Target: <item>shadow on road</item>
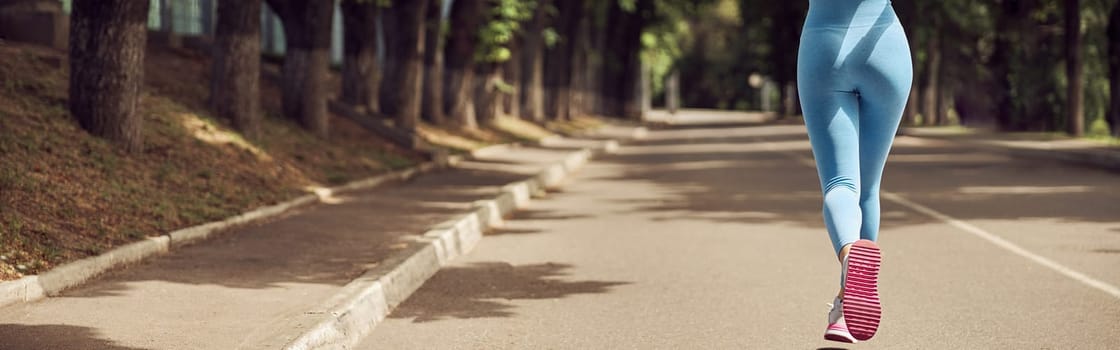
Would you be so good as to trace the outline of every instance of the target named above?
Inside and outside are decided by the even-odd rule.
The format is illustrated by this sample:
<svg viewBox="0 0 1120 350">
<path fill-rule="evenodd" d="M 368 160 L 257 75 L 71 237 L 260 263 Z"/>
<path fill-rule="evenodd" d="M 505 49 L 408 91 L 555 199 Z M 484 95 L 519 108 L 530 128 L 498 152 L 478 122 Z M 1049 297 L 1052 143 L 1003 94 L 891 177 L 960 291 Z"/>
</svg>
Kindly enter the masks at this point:
<svg viewBox="0 0 1120 350">
<path fill-rule="evenodd" d="M 0 324 L 0 348 L 7 350 L 75 349 L 94 350 L 144 350 L 139 348 L 120 346 L 109 340 L 103 339 L 91 328 L 63 325 L 34 325 Z"/>
<path fill-rule="evenodd" d="M 822 227 L 820 185 L 814 168 L 801 162 L 811 162 L 813 158 L 803 126 L 778 125 L 744 128 L 671 128 L 652 132 L 646 140 L 626 146 L 617 154 L 600 159 L 600 163 L 619 165 L 624 171 L 610 180 L 651 182 L 672 195 L 669 200 L 633 199 L 641 202 L 638 211 L 665 212 L 654 220 L 702 219 L 717 222 L 784 222 L 813 227 Z M 897 141 L 884 176 L 884 190 L 897 193 L 963 220 L 998 220 L 1043 219 L 1064 222 L 1115 223 L 1118 217 L 1113 207 L 1120 198 L 1120 189 L 1112 173 L 1049 161 L 1014 158 L 977 150 L 948 142 L 903 137 Z M 883 227 L 932 223 L 936 220 L 883 200 Z"/>
<path fill-rule="evenodd" d="M 474 263 L 467 267 L 446 267 L 429 280 L 414 294 L 392 313 L 391 318 L 411 319 L 415 322 L 428 322 L 451 318 L 457 319 L 507 317 L 515 315 L 510 309 L 516 306 L 503 301 L 563 298 L 567 295 L 605 293 L 613 287 L 628 284 L 628 282 L 598 281 L 566 281 L 561 278 L 572 265 L 549 263 L 517 266 L 501 262 Z"/>
</svg>

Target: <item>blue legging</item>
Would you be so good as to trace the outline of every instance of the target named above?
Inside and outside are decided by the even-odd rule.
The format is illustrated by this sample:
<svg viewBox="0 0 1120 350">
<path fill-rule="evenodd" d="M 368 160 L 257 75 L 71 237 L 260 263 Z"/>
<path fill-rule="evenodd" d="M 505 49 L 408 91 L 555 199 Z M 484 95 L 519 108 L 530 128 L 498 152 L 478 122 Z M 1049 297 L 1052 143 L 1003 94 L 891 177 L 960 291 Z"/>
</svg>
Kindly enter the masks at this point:
<svg viewBox="0 0 1120 350">
<path fill-rule="evenodd" d="M 811 0 L 801 39 L 798 60 L 798 91 L 822 187 L 824 220 L 834 247 L 838 253 L 843 246 L 861 239 L 877 240 L 880 217 L 879 191 L 882 172 L 906 103 L 912 83 L 912 64 L 908 42 L 889 0 Z"/>
</svg>

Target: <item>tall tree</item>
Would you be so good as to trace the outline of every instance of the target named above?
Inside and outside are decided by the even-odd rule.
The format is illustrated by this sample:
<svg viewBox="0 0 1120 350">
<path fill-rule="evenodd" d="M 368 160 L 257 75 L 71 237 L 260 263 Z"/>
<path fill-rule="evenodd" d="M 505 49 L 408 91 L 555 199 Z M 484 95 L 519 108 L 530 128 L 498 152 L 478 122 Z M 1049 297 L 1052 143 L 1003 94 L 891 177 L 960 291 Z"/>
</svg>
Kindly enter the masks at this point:
<svg viewBox="0 0 1120 350">
<path fill-rule="evenodd" d="M 502 80 L 515 86 L 510 92 L 502 96 L 502 107 L 506 115 L 518 117 L 522 116 L 521 99 L 521 81 L 522 69 L 521 65 L 523 60 L 524 50 L 522 49 L 525 33 L 521 32 L 516 34 L 509 46 L 511 54 L 511 58 L 505 62 L 502 68 Z"/>
<path fill-rule="evenodd" d="M 375 1 L 367 0 L 342 0 L 340 4 L 343 21 L 344 50 L 342 69 L 342 86 L 341 101 L 354 107 L 360 112 L 378 113 L 378 91 L 381 75 L 377 59 L 377 20 L 380 10 Z"/>
<path fill-rule="evenodd" d="M 545 116 L 544 105 L 544 54 L 545 44 L 544 31 L 547 26 L 546 22 L 548 4 L 547 0 L 542 0 L 535 9 L 523 35 L 524 40 L 519 47 L 521 54 L 521 70 L 520 92 L 523 118 L 534 121 L 543 121 Z"/>
<path fill-rule="evenodd" d="M 604 51 L 603 69 L 601 77 L 600 93 L 603 97 L 601 103 L 604 114 L 633 119 L 642 118 L 640 95 L 638 87 L 639 76 L 641 69 L 639 52 L 641 47 L 641 33 L 647 19 L 651 17 L 654 5 L 652 0 L 636 0 L 632 2 L 611 1 L 608 11 L 608 23 L 616 30 L 611 30 L 607 35 Z"/>
<path fill-rule="evenodd" d="M 257 137 L 259 133 L 260 116 L 259 109 L 260 39 L 260 24 L 261 0 L 240 0 L 238 1 L 219 1 L 218 6 L 218 20 L 214 43 L 210 95 L 210 106 L 217 116 L 229 119 L 238 130 L 251 138 Z"/>
<path fill-rule="evenodd" d="M 1107 57 L 1109 70 L 1110 92 L 1110 100 L 1108 112 L 1111 130 L 1114 137 L 1120 137 L 1120 3 L 1116 3 L 1113 7 L 1109 17 L 1107 29 L 1108 47 Z"/>
<path fill-rule="evenodd" d="M 440 125 L 445 123 L 446 117 L 443 108 L 443 80 L 444 64 L 443 51 L 445 39 L 444 30 L 443 9 L 444 0 L 431 0 L 426 13 L 423 81 L 423 93 L 421 105 L 421 113 L 422 117 L 433 124 Z"/>
<path fill-rule="evenodd" d="M 1073 136 L 1079 137 L 1084 135 L 1084 84 L 1082 54 L 1081 13 L 1080 0 L 1065 0 L 1065 11 L 1066 67 L 1068 84 L 1067 99 L 1067 111 L 1068 133 Z"/>
<path fill-rule="evenodd" d="M 145 44 L 147 31 L 147 18 L 150 4 L 149 0 L 75 0 L 73 4 L 69 47 L 70 53 L 69 107 L 72 114 L 83 128 L 93 134 L 117 142 L 130 151 L 138 151 L 142 148 L 141 129 L 141 118 L 136 112 L 143 80 Z"/>
<path fill-rule="evenodd" d="M 591 34 L 590 30 L 591 20 L 589 5 L 586 1 L 579 1 L 582 5 L 585 16 L 578 17 L 575 27 L 575 32 L 571 38 L 572 42 L 573 57 L 572 66 L 570 106 L 569 115 L 576 116 L 590 113 L 589 102 L 589 92 L 588 83 L 594 80 L 589 77 L 590 66 L 589 62 L 591 39 Z"/>
<path fill-rule="evenodd" d="M 995 15 L 995 43 L 991 61 L 993 75 L 996 81 L 996 88 L 993 92 L 996 102 L 996 116 L 997 122 L 1001 129 L 1008 130 L 1014 128 L 1014 104 L 1012 92 L 1012 73 L 1013 47 L 1015 43 L 1017 28 L 1016 22 L 1025 11 L 1021 0 L 999 0 Z"/>
<path fill-rule="evenodd" d="M 535 1 L 513 0 L 497 0 L 492 2 L 493 7 L 485 12 L 485 23 L 481 28 L 478 35 L 479 45 L 475 50 L 476 64 L 476 76 L 479 81 L 476 86 L 475 109 L 476 116 L 480 124 L 487 124 L 496 118 L 499 108 L 498 97 L 509 91 L 508 87 L 501 83 L 502 69 L 507 61 L 513 57 L 510 47 L 516 34 L 522 29 L 522 23 L 532 18 L 534 7 L 541 3 Z"/>
<path fill-rule="evenodd" d="M 922 101 L 922 112 L 923 122 L 928 125 L 940 125 L 943 119 L 940 112 L 943 99 L 940 95 L 942 88 L 941 79 L 942 53 L 942 21 L 940 12 L 935 8 L 929 7 L 939 5 L 935 3 L 929 3 L 927 16 L 930 29 L 925 48 L 926 55 L 923 84 L 921 89 Z"/>
<path fill-rule="evenodd" d="M 547 115 L 550 119 L 559 120 L 569 120 L 571 115 L 573 63 L 576 59 L 576 48 L 580 21 L 583 17 L 584 5 L 583 0 L 567 0 L 557 2 L 558 14 L 554 23 L 556 28 L 560 35 L 559 41 L 549 49 L 545 57 L 545 64 L 550 68 L 547 74 L 545 82 L 547 97 Z"/>
<path fill-rule="evenodd" d="M 283 67 L 282 92 L 282 101 L 284 116 L 297 121 L 305 128 L 322 137 L 326 137 L 328 132 L 327 93 L 326 82 L 329 65 L 329 52 L 334 1 L 310 0 L 267 0 L 268 4 L 283 22 L 286 45 L 286 49 Z"/>
<path fill-rule="evenodd" d="M 425 17 L 429 0 L 411 0 L 409 1 L 394 1 L 385 11 L 383 22 L 386 33 L 386 57 L 383 82 L 392 83 L 391 88 L 380 89 L 381 112 L 395 117 L 399 128 L 413 128 L 419 120 L 422 94 L 423 58 L 425 27 Z"/>
<path fill-rule="evenodd" d="M 487 0 L 454 0 L 452 4 L 450 15 L 450 28 L 447 45 L 445 52 L 446 67 L 445 94 L 446 110 L 451 120 L 459 126 L 467 128 L 477 128 L 477 121 L 474 114 L 474 106 L 472 96 L 474 84 L 475 52 L 478 41 L 478 34 L 487 6 Z"/>
</svg>

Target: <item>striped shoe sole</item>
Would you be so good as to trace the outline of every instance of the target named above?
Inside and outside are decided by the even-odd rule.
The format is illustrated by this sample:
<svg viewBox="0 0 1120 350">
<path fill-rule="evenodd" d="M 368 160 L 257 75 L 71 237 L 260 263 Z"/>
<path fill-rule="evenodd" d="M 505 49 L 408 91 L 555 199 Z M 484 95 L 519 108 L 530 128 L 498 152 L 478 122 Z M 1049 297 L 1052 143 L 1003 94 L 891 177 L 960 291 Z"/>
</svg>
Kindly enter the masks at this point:
<svg viewBox="0 0 1120 350">
<path fill-rule="evenodd" d="M 847 271 L 843 301 L 843 312 L 849 331 L 853 337 L 861 341 L 870 339 L 874 336 L 879 326 L 881 314 L 881 307 L 877 285 L 881 259 L 879 247 L 873 242 L 868 240 L 860 240 L 853 244 L 849 253 Z"/>
</svg>

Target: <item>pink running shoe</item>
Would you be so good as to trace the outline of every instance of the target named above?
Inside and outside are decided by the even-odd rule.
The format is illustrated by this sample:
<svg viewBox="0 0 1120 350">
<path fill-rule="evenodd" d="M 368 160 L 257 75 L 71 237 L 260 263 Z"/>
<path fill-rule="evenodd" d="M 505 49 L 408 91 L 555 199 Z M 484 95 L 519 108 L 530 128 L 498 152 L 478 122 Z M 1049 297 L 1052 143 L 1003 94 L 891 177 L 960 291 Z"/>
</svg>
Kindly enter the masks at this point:
<svg viewBox="0 0 1120 350">
<path fill-rule="evenodd" d="M 841 299 L 836 298 L 829 313 L 828 326 L 824 335 L 824 339 L 834 341 L 848 343 L 856 343 L 857 341 L 850 333 L 844 320 L 842 312 Z"/>
<path fill-rule="evenodd" d="M 879 247 L 873 242 L 868 240 L 860 240 L 852 244 L 846 263 L 842 309 L 851 335 L 858 340 L 868 340 L 874 336 L 880 323 L 881 307 L 877 285 L 881 260 Z"/>
</svg>

